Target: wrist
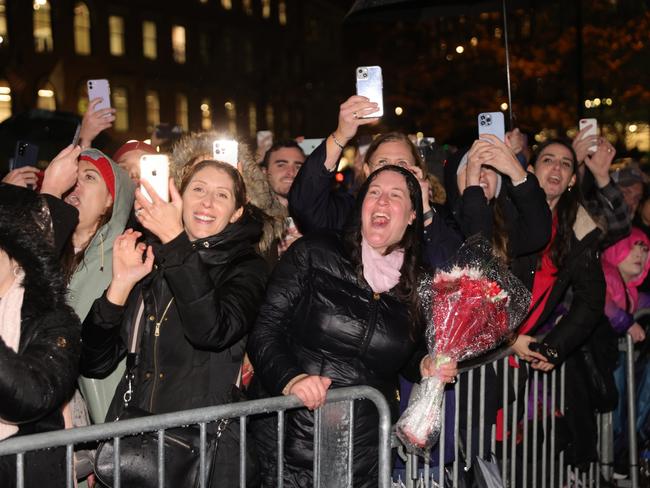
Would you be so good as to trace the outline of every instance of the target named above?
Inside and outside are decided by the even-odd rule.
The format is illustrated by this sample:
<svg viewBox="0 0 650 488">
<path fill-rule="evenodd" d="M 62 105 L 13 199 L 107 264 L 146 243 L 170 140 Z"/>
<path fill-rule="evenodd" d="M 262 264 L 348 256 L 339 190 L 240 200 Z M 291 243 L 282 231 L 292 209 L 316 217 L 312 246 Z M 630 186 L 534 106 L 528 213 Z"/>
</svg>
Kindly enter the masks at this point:
<svg viewBox="0 0 650 488">
<path fill-rule="evenodd" d="M 58 188 L 57 188 L 53 185 L 47 185 L 44 183 L 41 187 L 40 191 L 39 192 L 43 194 L 47 194 L 59 199 L 63 198 L 62 197 L 63 192 Z"/>
<path fill-rule="evenodd" d="M 335 144 L 342 150 L 344 149 L 344 148 L 351 138 L 346 136 L 342 135 L 338 128 L 333 132 L 332 131 L 331 136 Z"/>
<path fill-rule="evenodd" d="M 596 183 L 598 187 L 602 189 L 610 183 L 611 179 L 608 172 L 608 174 L 606 175 L 601 175 L 599 176 L 594 174 L 594 178 Z"/>
<path fill-rule="evenodd" d="M 134 283 L 125 282 L 118 279 L 114 279 L 111 283 L 106 293 L 106 297 L 108 301 L 115 305 L 123 306 L 127 300 L 131 290 L 135 285 Z"/>
<path fill-rule="evenodd" d="M 179 227 L 172 230 L 168 230 L 164 232 L 165 233 L 158 236 L 160 240 L 163 245 L 168 243 L 172 241 L 178 237 L 183 231 L 183 227 Z"/>
</svg>

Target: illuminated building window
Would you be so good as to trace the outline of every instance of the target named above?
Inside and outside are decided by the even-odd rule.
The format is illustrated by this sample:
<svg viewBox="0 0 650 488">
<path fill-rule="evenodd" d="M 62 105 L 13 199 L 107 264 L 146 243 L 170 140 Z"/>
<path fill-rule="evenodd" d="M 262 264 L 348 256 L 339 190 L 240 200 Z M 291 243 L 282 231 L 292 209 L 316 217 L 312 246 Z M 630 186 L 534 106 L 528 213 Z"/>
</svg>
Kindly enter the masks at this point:
<svg viewBox="0 0 650 488">
<path fill-rule="evenodd" d="M 182 64 L 186 62 L 186 34 L 185 27 L 177 25 L 173 25 L 172 28 L 172 44 L 173 58 L 176 63 Z"/>
<path fill-rule="evenodd" d="M 6 9 L 6 0 L 0 0 L 0 49 L 7 44 L 8 30 L 7 24 Z"/>
<path fill-rule="evenodd" d="M 91 54 L 91 28 L 90 13 L 86 4 L 82 2 L 78 2 L 74 8 L 74 19 L 73 23 L 74 27 L 74 42 L 75 52 L 80 55 L 87 55 Z"/>
<path fill-rule="evenodd" d="M 115 56 L 122 56 L 125 52 L 125 40 L 124 21 L 123 17 L 117 16 L 109 16 L 109 45 L 110 53 Z"/>
<path fill-rule="evenodd" d="M 236 137 L 237 133 L 237 116 L 235 103 L 230 101 L 226 101 L 224 105 L 226 112 L 228 123 L 228 131 L 232 137 Z"/>
<path fill-rule="evenodd" d="M 182 128 L 186 132 L 189 128 L 189 110 L 188 99 L 185 94 L 176 94 L 176 124 Z"/>
<path fill-rule="evenodd" d="M 36 52 L 51 52 L 53 48 L 52 26 L 51 19 L 51 7 L 48 0 L 34 0 L 33 7 L 33 34 Z"/>
<path fill-rule="evenodd" d="M 115 117 L 114 127 L 116 131 L 125 131 L 129 130 L 129 116 L 128 97 L 128 93 L 126 89 L 122 87 L 112 88 L 113 108 L 116 110 Z"/>
<path fill-rule="evenodd" d="M 11 89 L 7 81 L 3 80 L 0 80 L 0 122 L 8 118 L 12 115 L 12 104 Z"/>
<path fill-rule="evenodd" d="M 273 106 L 269 104 L 267 104 L 265 112 L 267 128 L 271 131 L 274 131 L 274 127 L 275 119 Z"/>
<path fill-rule="evenodd" d="M 157 57 L 157 30 L 155 22 L 151 21 L 143 21 L 142 27 L 143 47 L 143 56 L 154 61 Z"/>
<path fill-rule="evenodd" d="M 81 83 L 78 90 L 77 109 L 77 113 L 81 115 L 85 114 L 88 108 L 89 103 L 87 93 L 87 87 L 86 83 Z"/>
<path fill-rule="evenodd" d="M 221 4 L 223 8 L 227 10 L 231 10 L 232 8 L 232 0 L 221 0 Z"/>
<path fill-rule="evenodd" d="M 257 108 L 255 102 L 249 102 L 249 133 L 251 137 L 255 137 L 257 132 Z"/>
<path fill-rule="evenodd" d="M 147 130 L 150 134 L 160 122 L 160 102 L 158 92 L 154 90 L 147 90 L 145 98 Z"/>
<path fill-rule="evenodd" d="M 263 18 L 270 18 L 271 14 L 271 1 L 269 0 L 262 0 L 262 14 Z"/>
<path fill-rule="evenodd" d="M 37 102 L 36 106 L 40 109 L 53 111 L 56 110 L 56 100 L 54 86 L 49 82 L 42 85 L 42 87 L 38 90 L 37 95 Z"/>
<path fill-rule="evenodd" d="M 279 24 L 283 26 L 287 24 L 287 10 L 286 3 L 284 0 L 280 0 L 278 4 L 278 18 Z"/>
<path fill-rule="evenodd" d="M 242 7 L 244 11 L 248 16 L 253 15 L 253 9 L 252 0 L 242 0 Z"/>
<path fill-rule="evenodd" d="M 201 126 L 202 130 L 210 130 L 212 127 L 212 121 L 210 100 L 208 98 L 204 98 L 201 102 L 200 108 L 201 112 Z"/>
</svg>

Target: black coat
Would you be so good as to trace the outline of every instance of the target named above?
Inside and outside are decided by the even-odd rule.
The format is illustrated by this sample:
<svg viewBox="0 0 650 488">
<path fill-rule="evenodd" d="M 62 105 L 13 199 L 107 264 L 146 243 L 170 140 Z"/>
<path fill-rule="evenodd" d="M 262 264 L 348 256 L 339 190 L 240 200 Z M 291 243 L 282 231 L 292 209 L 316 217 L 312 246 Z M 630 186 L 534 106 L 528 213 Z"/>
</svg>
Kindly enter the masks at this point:
<svg viewBox="0 0 650 488">
<path fill-rule="evenodd" d="M 326 376 L 332 380 L 331 388 L 360 385 L 369 385 L 381 391 L 395 408 L 397 403 L 398 373 L 402 372 L 411 380 L 419 380 L 419 363 L 425 353 L 409 335 L 407 307 L 390 292 L 375 294 L 364 280 L 357 277 L 355 265 L 349 260 L 339 237 L 333 234 L 313 234 L 304 237 L 292 245 L 276 267 L 268 287 L 266 301 L 262 307 L 249 341 L 248 351 L 255 370 L 255 382 L 261 382 L 267 395 L 280 395 L 289 381 L 301 374 Z M 355 487 L 376 481 L 377 446 L 378 438 L 376 408 L 366 403 L 358 401 L 355 405 L 354 454 Z M 289 472 L 309 471 L 312 465 L 313 443 L 313 413 L 304 409 L 289 413 L 286 426 L 285 468 Z"/>
<path fill-rule="evenodd" d="M 184 232 L 172 241 L 155 249 L 156 263 L 154 271 L 133 289 L 125 307 L 117 306 L 109 302 L 104 295 L 95 302 L 83 325 L 82 333 L 83 343 L 81 370 L 85 376 L 99 378 L 108 375 L 126 353 L 126 345 L 138 308 L 140 295 L 144 300 L 139 358 L 135 373 L 133 404 L 155 414 L 221 404 L 230 401 L 231 386 L 235 381 L 243 357 L 246 339 L 255 319 L 265 289 L 267 270 L 263 259 L 255 253 L 254 246 L 261 234 L 261 224 L 246 213 L 238 222 L 229 225 L 218 235 L 191 242 Z M 118 388 L 108 416 L 114 418 L 120 411 L 120 400 L 126 385 L 123 380 Z M 155 327 L 173 296 L 174 298 L 160 326 Z"/>
<path fill-rule="evenodd" d="M 0 209 L 0 247 L 17 261 L 25 272 L 23 302 L 21 308 L 21 332 L 17 353 L 0 338 L 0 417 L 19 426 L 18 436 L 63 429 L 62 406 L 71 398 L 77 380 L 80 349 L 80 321 L 65 301 L 65 287 L 54 250 L 49 241 L 32 220 L 34 209 L 42 207 L 30 190 L 1 187 Z M 25 457 L 25 487 L 63 486 L 65 482 L 65 448 L 27 453 Z M 0 487 L 12 487 L 15 482 L 15 456 L 0 457 Z M 10 204 L 5 203 L 6 191 L 14 191 Z M 19 206 L 15 211 L 9 210 L 9 205 Z"/>
<path fill-rule="evenodd" d="M 289 211 L 303 233 L 327 230 L 339 231 L 343 228 L 355 204 L 355 199 L 351 194 L 342 192 L 333 192 L 331 188 L 336 174 L 327 170 L 324 165 L 326 157 L 326 140 L 308 156 L 291 186 L 289 197 Z M 446 211 L 433 205 L 433 218 L 431 224 L 424 228 L 423 245 L 423 261 L 434 268 L 442 265 L 452 258 L 462 243 L 461 236 L 452 228 L 448 224 Z"/>
</svg>

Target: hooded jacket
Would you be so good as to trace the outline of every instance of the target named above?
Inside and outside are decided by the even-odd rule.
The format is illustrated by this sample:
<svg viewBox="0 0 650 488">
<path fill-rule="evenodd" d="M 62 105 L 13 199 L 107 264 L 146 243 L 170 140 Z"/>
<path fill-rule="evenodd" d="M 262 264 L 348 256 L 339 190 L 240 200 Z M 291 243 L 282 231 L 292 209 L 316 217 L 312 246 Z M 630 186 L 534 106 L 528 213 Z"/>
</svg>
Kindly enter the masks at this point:
<svg viewBox="0 0 650 488">
<path fill-rule="evenodd" d="M 154 413 L 160 413 L 221 404 L 230 401 L 231 386 L 235 381 L 243 356 L 246 339 L 255 319 L 266 285 L 267 272 L 264 260 L 254 251 L 261 234 L 261 224 L 247 208 L 240 220 L 227 226 L 220 234 L 191 242 L 185 232 L 166 244 L 157 244 L 154 250 L 156 261 L 154 270 L 133 289 L 125 306 L 113 305 L 104 295 L 95 301 L 83 325 L 82 374 L 100 379 L 112 371 L 127 351 L 126 345 L 142 298 L 145 308 L 140 325 L 140 345 L 135 373 L 133 405 Z M 115 418 L 120 412 L 121 401 L 126 385 L 123 380 L 115 394 L 108 418 Z"/>
<path fill-rule="evenodd" d="M 84 257 L 72 276 L 68 288 L 68 302 L 83 322 L 94 301 L 104 293 L 110 283 L 112 276 L 112 251 L 114 241 L 125 229 L 133 205 L 135 186 L 126 172 L 107 156 L 97 149 L 88 149 L 81 152 L 95 159 L 102 157 L 108 160 L 114 175 L 115 187 L 115 196 L 110 220 L 96 231 L 84 253 Z M 100 423 L 105 419 L 107 410 L 116 388 L 124 373 L 123 363 L 113 374 L 101 381 L 80 377 L 79 385 L 87 404 L 93 422 Z"/>
<path fill-rule="evenodd" d="M 50 234 L 51 226 L 48 208 L 39 197 L 31 191 L 9 185 L 0 185 L 0 248 L 21 265 L 25 275 L 23 286 L 25 291 L 21 311 L 21 332 L 18 351 L 14 352 L 0 339 L 0 417 L 19 426 L 18 435 L 46 432 L 63 428 L 62 406 L 72 395 L 77 376 L 80 347 L 79 338 L 79 320 L 65 301 L 65 288 Z M 65 480 L 65 472 L 62 468 L 65 453 L 59 449 L 27 454 L 25 458 L 26 486 L 61 486 Z M 13 486 L 15 473 L 15 456 L 0 458 L 0 486 Z"/>
</svg>

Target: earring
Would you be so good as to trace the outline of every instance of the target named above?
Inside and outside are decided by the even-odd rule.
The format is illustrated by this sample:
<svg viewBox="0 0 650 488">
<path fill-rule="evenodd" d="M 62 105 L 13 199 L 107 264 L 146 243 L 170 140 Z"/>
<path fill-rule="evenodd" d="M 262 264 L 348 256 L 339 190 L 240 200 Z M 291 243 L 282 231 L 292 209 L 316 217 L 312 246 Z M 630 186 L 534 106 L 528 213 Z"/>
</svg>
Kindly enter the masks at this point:
<svg viewBox="0 0 650 488">
<path fill-rule="evenodd" d="M 571 192 L 572 188 L 572 186 L 568 186 L 567 191 Z"/>
</svg>

